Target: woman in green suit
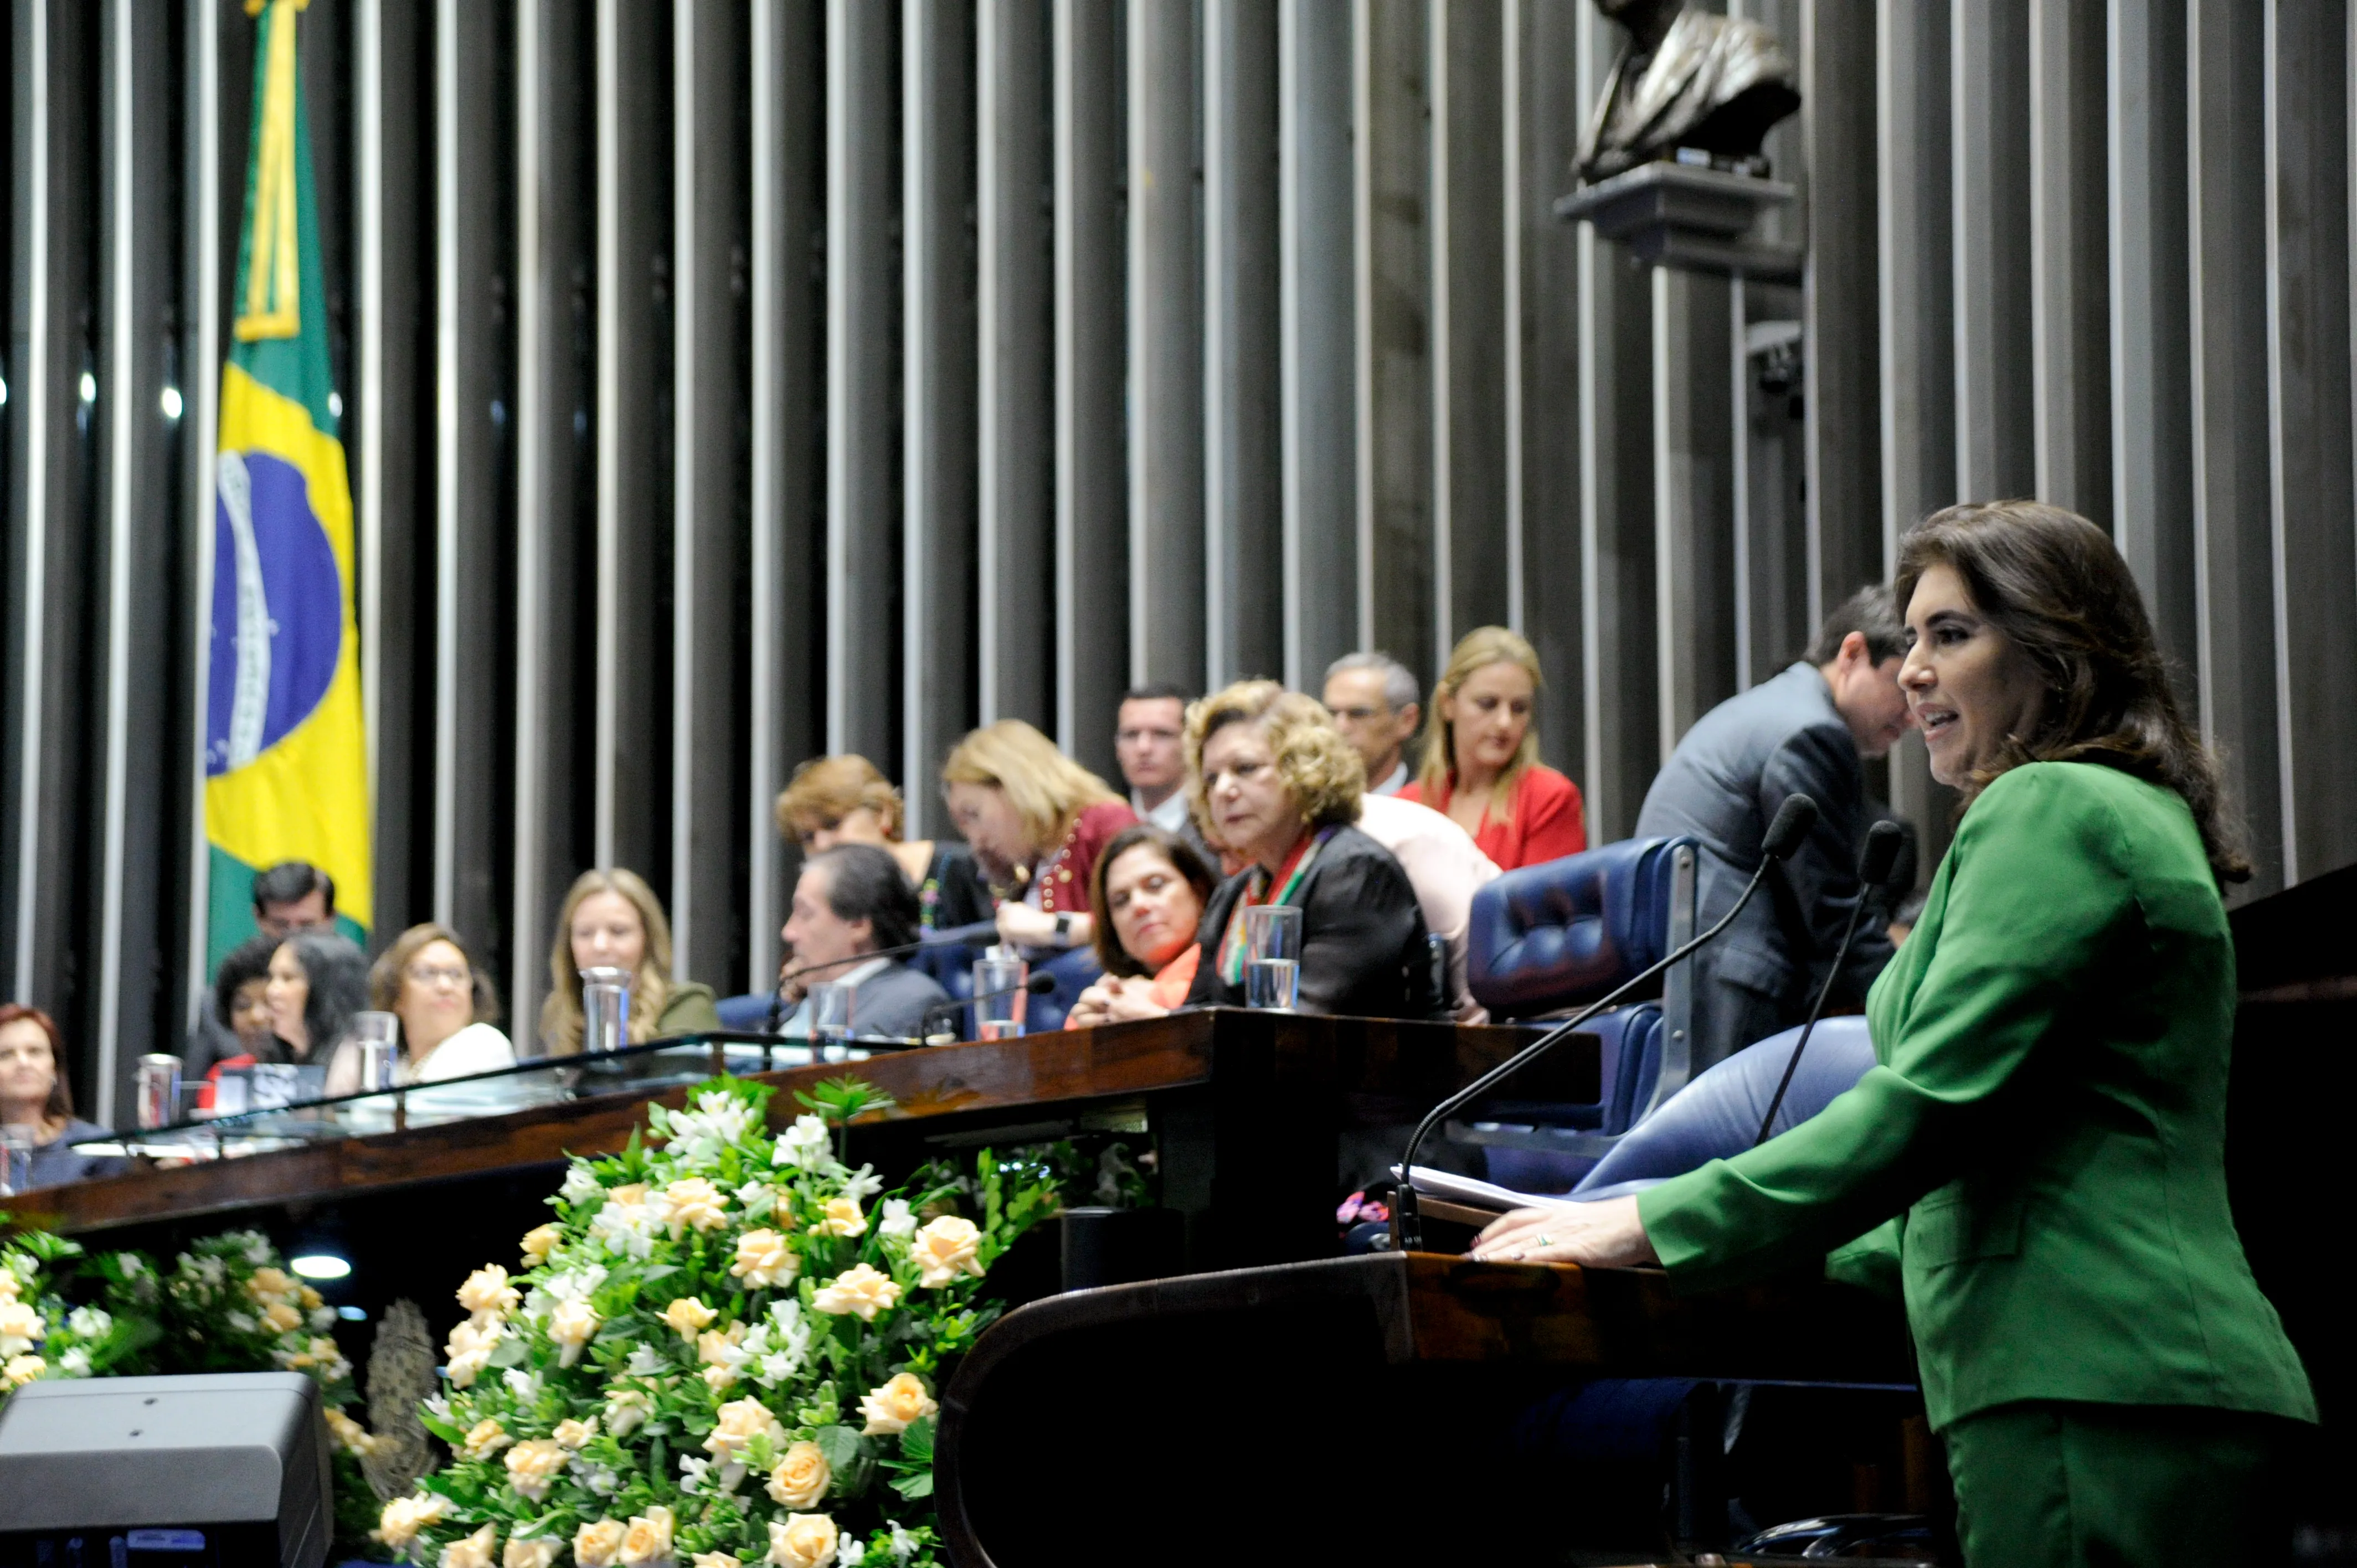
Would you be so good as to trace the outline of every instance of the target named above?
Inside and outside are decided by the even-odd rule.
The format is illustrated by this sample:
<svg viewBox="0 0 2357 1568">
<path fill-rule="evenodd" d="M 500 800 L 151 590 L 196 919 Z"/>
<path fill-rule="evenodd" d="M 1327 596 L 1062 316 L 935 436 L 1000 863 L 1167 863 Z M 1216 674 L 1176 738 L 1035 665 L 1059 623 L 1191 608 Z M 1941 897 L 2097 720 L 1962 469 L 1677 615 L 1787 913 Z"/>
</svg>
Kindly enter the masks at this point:
<svg viewBox="0 0 2357 1568">
<path fill-rule="evenodd" d="M 1904 541 L 1896 588 L 1913 642 L 1900 678 L 1938 779 L 1963 790 L 1967 806 L 1911 937 L 1869 993 L 1868 1016 L 1879 1065 L 1820 1114 L 1766 1144 L 1622 1200 L 1526 1209 L 1501 1218 L 1477 1241 L 1477 1256 L 1614 1266 L 1663 1263 L 1681 1286 L 1709 1289 L 1792 1267 L 1835 1249 L 1836 1273 L 1857 1272 L 1895 1252 L 1931 1422 L 1945 1437 L 1965 1556 L 1974 1568 L 2101 1563 L 2215 1564 L 2282 1560 L 2286 1520 L 2267 1508 L 2269 1470 L 2290 1423 L 2317 1419 L 2304 1369 L 2250 1273 L 2230 1215 L 2223 1168 L 2224 1102 L 2237 983 L 2219 883 L 2246 875 L 2212 762 L 2176 709 L 2137 590 L 2107 534 L 2080 517 L 2030 502 L 1954 507 L 1926 521 Z"/>
</svg>

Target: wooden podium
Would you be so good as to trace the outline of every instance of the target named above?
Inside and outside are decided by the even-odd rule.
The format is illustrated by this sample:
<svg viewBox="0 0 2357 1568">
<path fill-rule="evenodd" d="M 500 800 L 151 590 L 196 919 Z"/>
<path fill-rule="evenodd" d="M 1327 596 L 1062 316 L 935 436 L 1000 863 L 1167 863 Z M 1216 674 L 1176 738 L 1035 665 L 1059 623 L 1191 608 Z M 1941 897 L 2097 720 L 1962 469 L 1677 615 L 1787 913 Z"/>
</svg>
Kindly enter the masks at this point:
<svg viewBox="0 0 2357 1568">
<path fill-rule="evenodd" d="M 1328 1562 L 1362 1564 L 1553 1561 L 1579 1521 L 1557 1517 L 1543 1467 L 1522 1468 L 1512 1440 L 1523 1413 L 1550 1391 L 1587 1379 L 1683 1377 L 1893 1388 L 1914 1380 L 1905 1330 L 1896 1306 L 1846 1287 L 1813 1282 L 1681 1298 L 1660 1271 L 1586 1271 L 1567 1266 L 1476 1264 L 1453 1256 L 1383 1254 L 1203 1274 L 1059 1295 L 1015 1311 L 984 1336 L 943 1394 L 937 1486 L 943 1533 L 959 1568 L 1028 1568 L 1082 1563 Z"/>
</svg>

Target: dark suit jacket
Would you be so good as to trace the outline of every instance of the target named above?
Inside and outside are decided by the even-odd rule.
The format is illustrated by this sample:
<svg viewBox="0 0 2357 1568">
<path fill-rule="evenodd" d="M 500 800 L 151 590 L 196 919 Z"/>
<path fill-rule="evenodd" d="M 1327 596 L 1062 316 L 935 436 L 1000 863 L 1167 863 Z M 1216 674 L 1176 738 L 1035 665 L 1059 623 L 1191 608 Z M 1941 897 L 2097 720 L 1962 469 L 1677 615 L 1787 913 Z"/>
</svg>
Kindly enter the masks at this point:
<svg viewBox="0 0 2357 1568">
<path fill-rule="evenodd" d="M 1814 988 L 1827 971 L 1859 890 L 1854 867 L 1869 818 L 1860 754 L 1821 673 L 1803 661 L 1710 711 L 1689 730 L 1649 790 L 1635 828 L 1637 837 L 1690 835 L 1699 841 L 1697 930 L 1723 917 L 1760 864 L 1766 828 L 1788 795 L 1805 792 L 1821 809 L 1815 831 L 1722 938 L 1696 956 L 1694 1068 L 1698 1072 L 1769 1033 L 1803 1021 Z M 1835 996 L 1835 1004 L 1858 1005 L 1893 951 L 1879 924 L 1862 924 Z"/>
<path fill-rule="evenodd" d="M 1435 986 L 1426 926 L 1414 888 L 1398 861 L 1376 842 L 1353 827 L 1343 827 L 1321 849 L 1291 902 L 1304 909 L 1298 1007 L 1304 1013 L 1376 1017 L 1430 1018 L 1448 1016 Z M 1244 1006 L 1244 987 L 1224 982 L 1217 969 L 1222 937 L 1250 875 L 1230 876 L 1215 890 L 1199 930 L 1204 952 L 1187 1002 L 1191 1005 Z"/>
<path fill-rule="evenodd" d="M 896 961 L 884 970 L 859 983 L 854 991 L 852 1026 L 854 1036 L 902 1039 L 919 1037 L 924 1015 L 933 1004 L 948 1001 L 947 993 L 931 976 Z"/>
</svg>

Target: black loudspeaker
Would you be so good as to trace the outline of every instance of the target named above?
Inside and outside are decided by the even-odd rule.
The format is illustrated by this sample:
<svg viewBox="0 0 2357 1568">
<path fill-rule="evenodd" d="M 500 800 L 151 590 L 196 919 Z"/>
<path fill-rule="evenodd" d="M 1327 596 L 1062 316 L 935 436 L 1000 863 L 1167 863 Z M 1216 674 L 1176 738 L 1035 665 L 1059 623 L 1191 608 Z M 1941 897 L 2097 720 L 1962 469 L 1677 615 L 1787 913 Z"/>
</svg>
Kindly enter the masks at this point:
<svg viewBox="0 0 2357 1568">
<path fill-rule="evenodd" d="M 16 1391 L 0 1415 L 0 1568 L 320 1568 L 333 1530 L 329 1453 L 317 1388 L 299 1373 L 256 1373 L 37 1381 Z"/>
</svg>

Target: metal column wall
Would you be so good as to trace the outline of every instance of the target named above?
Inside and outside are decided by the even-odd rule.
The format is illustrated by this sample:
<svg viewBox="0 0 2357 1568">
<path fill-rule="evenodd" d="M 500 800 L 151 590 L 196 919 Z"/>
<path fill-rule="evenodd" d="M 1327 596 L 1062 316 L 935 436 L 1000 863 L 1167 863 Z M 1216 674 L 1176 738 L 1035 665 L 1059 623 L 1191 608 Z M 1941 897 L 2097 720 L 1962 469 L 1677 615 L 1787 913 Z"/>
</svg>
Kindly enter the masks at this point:
<svg viewBox="0 0 2357 1568">
<path fill-rule="evenodd" d="M 1276 673 L 1312 690 L 1336 654 L 1383 647 L 1431 682 L 1452 638 L 1482 620 L 1521 626 L 1547 665 L 1542 746 L 1582 784 L 1598 839 L 1628 832 L 1663 752 L 1708 704 L 1795 655 L 1824 605 L 1889 568 L 1906 527 L 1955 499 L 2031 494 L 2081 509 L 2114 530 L 2248 822 L 2262 891 L 2357 859 L 2357 394 L 2352 378 L 2350 20 L 2326 1 L 1728 0 L 1795 54 L 1806 104 L 1768 148 L 1803 201 L 1770 226 L 1809 244 L 1802 287 L 1659 273 L 1551 209 L 1624 37 L 1585 0 L 728 0 L 709 4 L 313 0 L 302 24 L 343 425 L 353 476 L 381 940 L 431 915 L 455 920 L 530 1018 L 565 885 L 592 864 L 642 871 L 673 908 L 686 974 L 734 993 L 770 977 L 793 856 L 769 813 L 793 766 L 828 746 L 861 748 L 903 783 L 917 832 L 942 831 L 932 768 L 969 723 L 1022 715 L 1110 773 L 1113 705 L 1129 681 Z M 0 943 L 15 993 L 64 1018 L 90 1105 L 137 1052 L 177 1038 L 205 983 L 199 745 L 215 393 L 247 154 L 253 27 L 240 0 L 14 0 L 10 16 L 0 677 Z M 1942 843 L 1952 809 L 1910 742 L 1887 773 L 1893 803 Z"/>
</svg>

